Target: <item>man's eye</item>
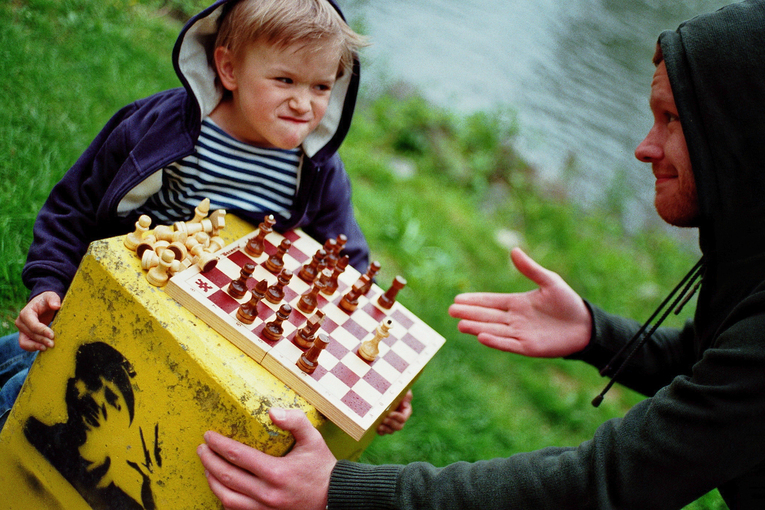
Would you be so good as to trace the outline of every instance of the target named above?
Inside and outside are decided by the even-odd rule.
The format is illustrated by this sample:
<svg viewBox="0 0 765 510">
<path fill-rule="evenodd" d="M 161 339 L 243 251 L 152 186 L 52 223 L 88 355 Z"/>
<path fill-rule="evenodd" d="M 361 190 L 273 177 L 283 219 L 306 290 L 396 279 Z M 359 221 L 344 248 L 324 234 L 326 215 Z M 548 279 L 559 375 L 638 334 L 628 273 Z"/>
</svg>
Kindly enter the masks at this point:
<svg viewBox="0 0 765 510">
<path fill-rule="evenodd" d="M 667 122 L 671 122 L 678 121 L 680 120 L 678 115 L 672 113 L 668 113 L 666 114 Z"/>
</svg>

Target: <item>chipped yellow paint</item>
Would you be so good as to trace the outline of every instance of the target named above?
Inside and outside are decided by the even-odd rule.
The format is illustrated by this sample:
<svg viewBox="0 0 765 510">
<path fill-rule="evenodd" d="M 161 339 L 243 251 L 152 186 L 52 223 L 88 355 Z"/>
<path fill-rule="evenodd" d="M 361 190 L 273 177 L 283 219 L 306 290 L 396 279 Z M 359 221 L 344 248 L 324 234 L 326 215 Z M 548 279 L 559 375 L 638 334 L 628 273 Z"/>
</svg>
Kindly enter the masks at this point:
<svg viewBox="0 0 765 510">
<path fill-rule="evenodd" d="M 0 490 L 10 508 L 35 508 L 77 510 L 109 502 L 107 508 L 122 500 L 157 509 L 220 509 L 220 504 L 209 489 L 195 450 L 206 430 L 215 430 L 274 455 L 284 455 L 292 445 L 292 437 L 271 424 L 267 410 L 273 406 L 303 409 L 338 458 L 356 459 L 375 436 L 373 429 L 358 443 L 322 417 L 313 407 L 241 351 L 178 304 L 161 289 L 148 284 L 135 254 L 124 248 L 121 236 L 91 244 L 53 325 L 57 346 L 39 355 L 0 436 Z M 106 351 L 120 353 L 131 365 L 135 374 L 130 380 L 135 412 L 130 418 L 128 399 L 108 375 L 100 375 L 101 387 L 91 391 L 75 374 L 77 353 L 97 343 L 107 344 Z M 77 418 L 66 402 L 89 393 L 102 407 L 95 409 L 96 421 Z M 252 231 L 254 226 L 229 215 L 223 237 L 228 244 Z M 53 438 L 65 441 L 54 448 Z"/>
</svg>

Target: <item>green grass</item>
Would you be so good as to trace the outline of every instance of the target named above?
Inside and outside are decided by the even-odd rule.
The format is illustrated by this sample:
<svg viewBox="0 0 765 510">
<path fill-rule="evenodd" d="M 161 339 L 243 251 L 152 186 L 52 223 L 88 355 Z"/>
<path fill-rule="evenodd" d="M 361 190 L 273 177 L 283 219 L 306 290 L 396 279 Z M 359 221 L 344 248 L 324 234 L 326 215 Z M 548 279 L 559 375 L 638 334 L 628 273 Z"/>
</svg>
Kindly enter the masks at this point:
<svg viewBox="0 0 765 510">
<path fill-rule="evenodd" d="M 606 382 L 590 367 L 577 362 L 531 359 L 494 351 L 461 334 L 446 311 L 456 293 L 470 291 L 516 292 L 533 288 L 511 266 L 508 250 L 497 241 L 497 232 L 510 231 L 535 259 L 561 274 L 581 294 L 606 309 L 640 319 L 648 316 L 663 296 L 695 261 L 694 252 L 659 230 L 627 234 L 616 217 L 596 211 L 584 211 L 566 201 L 564 187 L 543 185 L 512 149 L 516 125 L 511 114 L 459 116 L 426 103 L 420 96 L 402 93 L 394 86 L 378 97 L 364 96 L 342 155 L 353 181 L 356 213 L 376 258 L 384 265 L 377 280 L 385 287 L 397 273 L 409 280 L 399 299 L 447 338 L 447 343 L 415 385 L 414 415 L 403 432 L 376 440 L 363 456 L 365 463 L 401 463 L 423 460 L 442 465 L 459 460 L 486 459 L 553 445 L 575 445 L 590 438 L 601 422 L 621 415 L 642 397 L 616 386 L 597 410 L 588 404 Z M 28 293 L 19 280 L 35 216 L 52 187 L 116 110 L 132 100 L 178 85 L 169 56 L 183 17 L 205 2 L 184 0 L 12 0 L 0 4 L 0 77 L 0 229 L 0 332 L 8 332 Z M 725 509 L 716 491 L 687 508 L 697 510 Z M 399 168 L 414 170 L 408 179 L 396 175 Z M 608 208 L 619 198 L 610 193 Z"/>
</svg>

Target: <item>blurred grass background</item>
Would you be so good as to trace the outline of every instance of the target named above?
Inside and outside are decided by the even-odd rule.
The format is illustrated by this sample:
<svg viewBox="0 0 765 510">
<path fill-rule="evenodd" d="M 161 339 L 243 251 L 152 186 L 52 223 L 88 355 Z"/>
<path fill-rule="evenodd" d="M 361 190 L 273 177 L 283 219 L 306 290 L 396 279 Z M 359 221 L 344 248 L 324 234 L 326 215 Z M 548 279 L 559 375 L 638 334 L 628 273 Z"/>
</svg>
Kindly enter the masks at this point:
<svg viewBox="0 0 765 510">
<path fill-rule="evenodd" d="M 643 320 L 696 260 L 695 246 L 685 245 L 659 227 L 627 232 L 612 213 L 628 189 L 604 189 L 604 202 L 585 210 L 567 200 L 566 183 L 542 183 L 512 148 L 517 127 L 511 111 L 459 115 L 428 103 L 407 85 L 392 83 L 380 90 L 363 90 L 352 130 L 341 152 L 354 184 L 354 199 L 358 219 L 382 268 L 378 280 L 385 288 L 397 273 L 409 280 L 398 299 L 446 337 L 448 341 L 415 385 L 414 415 L 403 432 L 376 440 L 361 459 L 370 463 L 402 463 L 425 460 L 436 465 L 498 457 L 552 445 L 571 446 L 591 438 L 599 423 L 623 414 L 642 397 L 617 385 L 598 410 L 589 404 L 605 383 L 592 368 L 578 362 L 531 359 L 494 351 L 457 332 L 455 322 L 446 312 L 456 293 L 472 291 L 519 292 L 534 287 L 517 274 L 509 260 L 509 247 L 520 245 L 540 263 L 561 274 L 578 293 L 607 310 Z M 0 334 L 14 331 L 13 321 L 28 295 L 19 278 L 32 237 L 32 223 L 47 194 L 115 111 L 132 100 L 178 85 L 169 56 L 181 24 L 207 1 L 191 0 L 9 0 L 0 4 L 0 166 Z M 697 510 L 726 508 L 715 491 L 687 508 Z M 692 305 L 675 322 L 688 318 Z"/>
</svg>

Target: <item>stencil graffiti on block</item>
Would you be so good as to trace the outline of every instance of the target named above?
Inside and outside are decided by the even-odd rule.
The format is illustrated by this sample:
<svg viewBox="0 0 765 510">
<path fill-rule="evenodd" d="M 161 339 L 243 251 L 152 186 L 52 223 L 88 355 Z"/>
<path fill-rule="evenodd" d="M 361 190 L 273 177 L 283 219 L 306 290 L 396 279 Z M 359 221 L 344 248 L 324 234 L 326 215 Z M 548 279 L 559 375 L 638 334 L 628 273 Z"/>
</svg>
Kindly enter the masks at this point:
<svg viewBox="0 0 765 510">
<path fill-rule="evenodd" d="M 82 345 L 77 352 L 75 362 L 75 374 L 67 382 L 65 401 L 68 415 L 65 423 L 46 424 L 34 417 L 28 418 L 23 430 L 27 439 L 69 482 L 94 509 L 134 509 L 151 510 L 155 508 L 151 478 L 161 466 L 161 455 L 158 423 L 149 432 L 134 424 L 135 401 L 131 381 L 137 375 L 132 365 L 123 355 L 107 344 L 96 342 Z"/>
</svg>

